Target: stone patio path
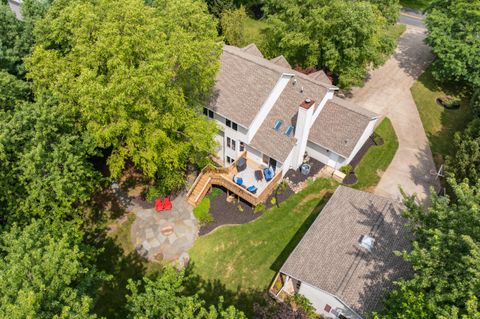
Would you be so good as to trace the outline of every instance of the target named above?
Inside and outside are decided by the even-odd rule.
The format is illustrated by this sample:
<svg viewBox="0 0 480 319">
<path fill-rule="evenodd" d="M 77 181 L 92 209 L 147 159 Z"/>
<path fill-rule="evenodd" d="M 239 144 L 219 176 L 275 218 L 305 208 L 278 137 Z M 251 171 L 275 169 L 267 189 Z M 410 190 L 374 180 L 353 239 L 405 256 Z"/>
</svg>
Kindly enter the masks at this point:
<svg viewBox="0 0 480 319">
<path fill-rule="evenodd" d="M 193 214 L 193 207 L 187 203 L 184 195 L 180 195 L 172 201 L 173 207 L 171 211 L 166 211 L 158 213 L 152 208 L 146 208 L 136 201 L 128 199 L 126 195 L 114 184 L 112 187 L 127 209 L 135 214 L 136 218 L 131 228 L 132 239 L 138 253 L 151 261 L 174 262 L 181 267 L 188 263 L 189 257 L 187 252 L 192 246 L 195 240 L 198 236 L 199 226 L 197 221 Z"/>
</svg>

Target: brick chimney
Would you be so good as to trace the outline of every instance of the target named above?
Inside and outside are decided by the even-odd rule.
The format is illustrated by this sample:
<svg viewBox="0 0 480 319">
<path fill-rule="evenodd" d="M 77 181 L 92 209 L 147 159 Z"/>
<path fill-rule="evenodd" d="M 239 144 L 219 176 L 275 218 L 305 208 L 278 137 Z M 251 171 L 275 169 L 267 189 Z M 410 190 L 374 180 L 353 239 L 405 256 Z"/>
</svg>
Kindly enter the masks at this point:
<svg viewBox="0 0 480 319">
<path fill-rule="evenodd" d="M 295 137 L 297 140 L 296 150 L 292 163 L 293 168 L 296 169 L 303 163 L 303 160 L 306 149 L 309 133 L 312 122 L 315 101 L 307 98 L 300 103 L 298 112 L 297 117 L 295 133 Z"/>
</svg>

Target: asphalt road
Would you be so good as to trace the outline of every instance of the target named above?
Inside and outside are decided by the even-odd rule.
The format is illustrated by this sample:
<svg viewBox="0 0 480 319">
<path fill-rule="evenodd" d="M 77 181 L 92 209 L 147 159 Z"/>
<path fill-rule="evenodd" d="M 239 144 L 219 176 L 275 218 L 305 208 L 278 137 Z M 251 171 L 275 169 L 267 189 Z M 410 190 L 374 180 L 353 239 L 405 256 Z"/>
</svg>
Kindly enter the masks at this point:
<svg viewBox="0 0 480 319">
<path fill-rule="evenodd" d="M 405 24 L 411 26 L 423 29 L 425 29 L 425 26 L 423 22 L 425 16 L 422 14 L 407 8 L 402 8 L 400 14 L 399 23 Z"/>
</svg>

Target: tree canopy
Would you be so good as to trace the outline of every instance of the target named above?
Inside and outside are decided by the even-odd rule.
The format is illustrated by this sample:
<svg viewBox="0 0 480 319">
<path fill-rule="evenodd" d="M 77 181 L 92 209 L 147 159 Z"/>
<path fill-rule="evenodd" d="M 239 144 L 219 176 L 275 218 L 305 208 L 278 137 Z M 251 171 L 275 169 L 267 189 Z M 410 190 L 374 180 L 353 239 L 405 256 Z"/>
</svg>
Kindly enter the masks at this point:
<svg viewBox="0 0 480 319">
<path fill-rule="evenodd" d="M 0 70 L 0 110 L 10 110 L 14 108 L 16 104 L 20 102 L 29 100 L 31 94 L 30 89 L 30 85 L 26 82 L 19 79 L 13 75 L 3 70 Z"/>
<path fill-rule="evenodd" d="M 75 129 L 76 122 L 72 118 L 65 114 L 52 101 L 38 101 L 34 103 L 22 103 L 16 106 L 14 111 L 0 112 L 0 213 L 9 220 L 15 220 L 23 223 L 32 217 L 61 218 L 73 217 L 75 206 L 88 200 L 95 187 L 98 180 L 98 174 L 88 161 L 88 157 L 95 154 L 93 139 L 85 135 L 81 137 Z"/>
<path fill-rule="evenodd" d="M 392 53 L 396 42 L 384 32 L 389 26 L 387 20 L 382 14 L 377 5 L 367 1 L 319 0 L 302 1 L 298 0 L 269 0 L 266 4 L 266 10 L 270 26 L 267 31 L 271 56 L 283 54 L 292 65 L 299 65 L 303 67 L 310 67 L 315 66 L 328 69 L 339 76 L 339 86 L 348 87 L 361 84 L 366 76 L 368 67 L 372 64 L 376 66 L 383 62 L 387 54 Z"/>
<path fill-rule="evenodd" d="M 464 131 L 455 133 L 453 146 L 454 150 L 454 156 L 448 159 L 447 164 L 448 171 L 456 177 L 458 181 L 462 181 L 467 178 L 472 183 L 476 183 L 476 181 L 480 180 L 480 118 L 476 118 L 468 124 Z"/>
<path fill-rule="evenodd" d="M 479 314 L 478 296 L 480 289 L 480 234 L 478 230 L 480 226 L 480 185 L 477 180 L 476 185 L 471 186 L 466 183 L 457 184 L 453 178 L 449 180 L 453 190 L 454 198 L 432 196 L 432 206 L 426 210 L 415 203 L 413 198 L 407 199 L 405 215 L 410 219 L 410 227 L 415 239 L 412 246 L 412 251 L 404 254 L 404 258 L 412 264 L 414 271 L 413 278 L 400 281 L 399 287 L 392 292 L 386 303 L 386 312 L 375 317 L 386 319 L 428 318 L 449 319 L 454 318 L 471 319 L 478 318 Z"/>
<path fill-rule="evenodd" d="M 128 287 L 131 293 L 127 298 L 129 302 L 127 306 L 130 311 L 130 318 L 135 319 L 164 318 L 195 319 L 246 319 L 245 315 L 231 306 L 224 310 L 221 303 L 217 308 L 212 306 L 207 308 L 203 305 L 206 303 L 197 296 L 189 296 L 184 294 L 184 285 L 187 279 L 185 275 L 185 271 L 177 272 L 173 267 L 167 267 L 162 274 L 153 280 L 146 278 L 143 279 L 143 283 L 130 281 Z"/>
<path fill-rule="evenodd" d="M 74 224 L 51 224 L 44 221 L 34 221 L 23 229 L 15 225 L 7 232 L 0 234 L 0 317 L 16 319 L 25 318 L 95 318 L 90 312 L 92 305 L 92 299 L 89 294 L 98 282 L 108 278 L 104 274 L 96 271 L 89 255 L 84 252 L 89 250 L 81 245 L 81 234 Z"/>
<path fill-rule="evenodd" d="M 160 191 L 165 192 L 184 184 L 183 174 L 187 164 L 205 162 L 207 156 L 214 148 L 213 134 L 217 131 L 215 125 L 205 120 L 199 111 L 209 94 L 218 68 L 221 45 L 218 40 L 215 20 L 206 12 L 206 5 L 202 1 L 158 0 L 148 7 L 142 0 L 128 0 L 72 1 L 60 0 L 54 2 L 46 16 L 37 27 L 37 44 L 27 64 L 29 79 L 33 80 L 34 92 L 39 96 L 50 94 L 57 100 L 61 111 L 76 117 L 81 130 L 85 130 L 93 137 L 97 147 L 112 150 L 108 163 L 112 175 L 117 178 L 129 161 L 143 171 L 146 176 L 155 177 Z"/>
<path fill-rule="evenodd" d="M 246 32 L 245 27 L 245 22 L 247 18 L 247 15 L 244 7 L 242 5 L 240 8 L 233 10 L 226 10 L 222 13 L 220 22 L 222 31 L 226 42 L 231 45 L 239 47 L 242 47 L 248 44 L 245 35 Z"/>
<path fill-rule="evenodd" d="M 428 29 L 427 42 L 431 48 L 435 56 L 433 64 L 433 74 L 438 80 L 463 82 L 471 86 L 476 87 L 480 87 L 480 0 L 433 0 L 427 10 L 426 24 Z"/>
</svg>

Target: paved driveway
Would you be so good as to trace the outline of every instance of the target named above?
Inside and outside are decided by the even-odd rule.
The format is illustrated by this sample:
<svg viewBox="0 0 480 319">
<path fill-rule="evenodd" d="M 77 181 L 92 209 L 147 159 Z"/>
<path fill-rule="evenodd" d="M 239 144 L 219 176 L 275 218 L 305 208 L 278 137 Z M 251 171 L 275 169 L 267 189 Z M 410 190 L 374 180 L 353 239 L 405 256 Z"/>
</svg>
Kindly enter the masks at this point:
<svg viewBox="0 0 480 319">
<path fill-rule="evenodd" d="M 410 88 L 416 79 L 430 62 L 432 58 L 429 48 L 423 42 L 425 35 L 424 31 L 414 27 L 409 27 L 399 40 L 397 51 L 384 66 L 375 70 L 370 74 L 370 78 L 362 88 L 355 88 L 352 92 L 353 96 L 351 98 L 355 103 L 379 114 L 389 117 L 392 121 L 394 128 L 399 140 L 399 148 L 391 164 L 383 174 L 380 182 L 375 189 L 375 193 L 401 199 L 400 186 L 409 194 L 416 193 L 420 202 L 427 198 L 430 186 L 436 183 L 430 172 L 435 167 L 429 145 L 415 103 L 411 94 Z"/>
</svg>

